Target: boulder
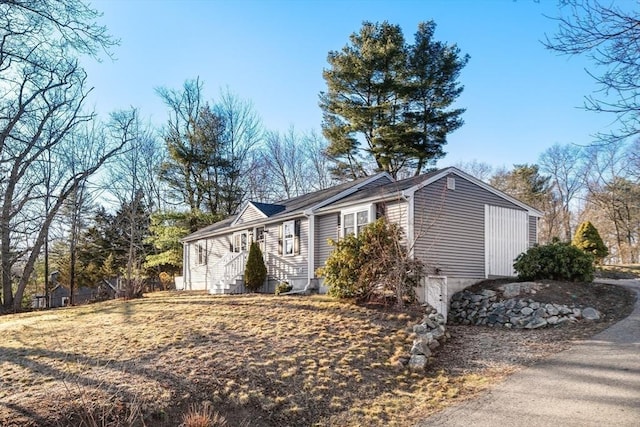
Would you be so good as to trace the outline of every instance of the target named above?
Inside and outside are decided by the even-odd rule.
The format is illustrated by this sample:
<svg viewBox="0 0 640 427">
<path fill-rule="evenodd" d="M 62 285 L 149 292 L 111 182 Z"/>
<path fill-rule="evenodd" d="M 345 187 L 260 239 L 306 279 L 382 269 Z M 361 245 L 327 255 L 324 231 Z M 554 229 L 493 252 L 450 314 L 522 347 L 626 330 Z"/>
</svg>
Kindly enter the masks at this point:
<svg viewBox="0 0 640 427">
<path fill-rule="evenodd" d="M 423 355 L 427 357 L 431 355 L 431 351 L 429 347 L 429 341 L 423 337 L 420 337 L 414 340 L 413 345 L 410 351 L 412 355 Z"/>
<path fill-rule="evenodd" d="M 546 304 L 544 308 L 545 308 L 546 312 L 551 316 L 555 316 L 559 314 L 560 312 L 557 307 L 553 304 Z"/>
<path fill-rule="evenodd" d="M 600 313 L 595 309 L 591 307 L 588 307 L 582 310 L 582 317 L 587 320 L 600 320 Z"/>
<path fill-rule="evenodd" d="M 543 327 L 547 325 L 548 323 L 544 318 L 536 317 L 534 317 L 528 324 L 524 326 L 524 328 L 529 329 L 535 329 Z"/>
<path fill-rule="evenodd" d="M 495 291 L 487 289 L 486 289 L 481 292 L 481 293 L 484 297 L 488 298 L 495 297 L 497 293 Z"/>
<path fill-rule="evenodd" d="M 413 326 L 413 332 L 419 335 L 424 334 L 428 332 L 427 326 L 423 324 L 418 324 Z"/>
<path fill-rule="evenodd" d="M 534 311 L 531 307 L 523 307 L 520 312 L 523 316 L 527 316 L 531 315 Z"/>
<path fill-rule="evenodd" d="M 428 361 L 428 360 L 427 356 L 414 354 L 409 360 L 408 367 L 411 371 L 421 371 L 425 369 L 427 365 Z"/>
</svg>

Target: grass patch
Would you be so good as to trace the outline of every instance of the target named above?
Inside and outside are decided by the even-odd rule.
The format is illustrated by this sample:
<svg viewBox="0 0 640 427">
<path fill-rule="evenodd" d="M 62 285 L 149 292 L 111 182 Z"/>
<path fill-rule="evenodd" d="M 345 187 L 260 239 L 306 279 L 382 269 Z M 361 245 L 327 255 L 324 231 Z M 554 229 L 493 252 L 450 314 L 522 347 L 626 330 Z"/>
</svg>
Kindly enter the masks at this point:
<svg viewBox="0 0 640 427">
<path fill-rule="evenodd" d="M 635 279 L 640 278 L 640 264 L 622 264 L 618 265 L 604 265 L 599 267 L 597 271 L 596 275 L 600 277 L 616 279 Z"/>
<path fill-rule="evenodd" d="M 0 425 L 61 425 L 95 418 L 103 425 L 178 425 L 188 419 L 197 426 L 197 420 L 215 418 L 220 425 L 381 425 L 408 425 L 425 415 L 484 387 L 482 378 L 467 374 L 452 377 L 441 371 L 418 375 L 408 372 L 398 360 L 411 346 L 411 326 L 420 318 L 419 314 L 388 312 L 339 302 L 324 296 L 286 298 L 261 295 L 219 296 L 191 293 L 161 292 L 133 301 L 110 301 L 99 304 L 0 317 L 0 368 L 4 374 L 0 379 Z"/>
</svg>

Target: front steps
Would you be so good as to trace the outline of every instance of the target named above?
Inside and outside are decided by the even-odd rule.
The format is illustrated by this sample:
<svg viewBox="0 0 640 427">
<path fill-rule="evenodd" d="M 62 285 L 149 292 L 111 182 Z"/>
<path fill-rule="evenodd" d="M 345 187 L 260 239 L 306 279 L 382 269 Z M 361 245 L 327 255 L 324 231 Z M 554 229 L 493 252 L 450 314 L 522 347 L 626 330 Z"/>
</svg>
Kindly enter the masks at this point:
<svg viewBox="0 0 640 427">
<path fill-rule="evenodd" d="M 235 280 L 229 281 L 221 281 L 214 283 L 210 289 L 209 288 L 209 293 L 214 295 L 233 294 L 243 293 L 244 283 L 243 278 L 236 278 Z"/>
</svg>

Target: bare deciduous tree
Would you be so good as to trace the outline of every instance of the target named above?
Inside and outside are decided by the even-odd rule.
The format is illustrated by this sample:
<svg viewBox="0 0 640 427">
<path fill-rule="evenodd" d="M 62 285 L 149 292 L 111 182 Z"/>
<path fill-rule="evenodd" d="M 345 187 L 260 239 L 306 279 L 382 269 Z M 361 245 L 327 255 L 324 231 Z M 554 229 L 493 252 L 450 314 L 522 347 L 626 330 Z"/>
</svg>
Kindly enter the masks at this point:
<svg viewBox="0 0 640 427">
<path fill-rule="evenodd" d="M 493 167 L 489 164 L 485 162 L 480 162 L 475 159 L 470 161 L 464 162 L 459 162 L 453 165 L 455 167 L 484 182 L 488 182 L 492 176 L 494 172 Z"/>
<path fill-rule="evenodd" d="M 639 183 L 633 181 L 633 176 L 629 173 L 631 169 L 629 165 L 631 158 L 628 151 L 634 147 L 628 147 L 620 141 L 615 141 L 608 144 L 589 147 L 587 151 L 588 167 L 588 190 L 586 211 L 593 214 L 598 213 L 599 220 L 594 220 L 610 251 L 610 255 L 618 262 L 638 262 L 638 247 L 640 220 L 640 209 L 638 202 L 640 195 Z"/>
<path fill-rule="evenodd" d="M 637 9 L 637 3 L 633 2 L 616 4 L 612 2 L 601 2 L 597 0 L 563 0 L 564 8 L 567 13 L 555 19 L 560 23 L 556 35 L 548 36 L 545 42 L 546 47 L 556 52 L 569 55 L 587 55 L 597 67 L 598 73 L 586 71 L 594 78 L 600 89 L 598 96 L 586 96 L 585 108 L 592 111 L 616 114 L 621 129 L 608 135 L 600 135 L 605 141 L 620 140 L 640 133 L 640 117 L 637 113 L 640 109 L 640 51 L 637 47 L 640 36 L 640 14 Z"/>
<path fill-rule="evenodd" d="M 48 211 L 43 213 L 33 207 L 41 197 L 41 192 L 47 178 L 40 173 L 39 162 L 67 140 L 69 135 L 82 123 L 93 119 L 93 115 L 83 113 L 83 105 L 87 95 L 86 74 L 78 62 L 78 56 L 83 54 L 96 56 L 101 51 L 108 51 L 115 44 L 104 28 L 96 23 L 99 14 L 79 0 L 47 1 L 0 1 L 0 86 L 4 89 L 0 101 L 0 166 L 4 174 L 1 181 L 0 232 L 0 264 L 2 272 L 3 305 L 5 309 L 19 308 L 27 284 L 48 233 L 48 228 L 62 205 L 78 184 L 97 171 L 104 162 L 120 150 L 125 142 L 99 147 L 93 152 L 92 161 L 87 167 L 74 173 L 68 172 L 55 188 L 48 189 L 53 193 Z M 19 261 L 22 267 L 14 295 L 11 271 Z M 22 230 L 30 232 L 28 241 L 20 238 Z"/>
<path fill-rule="evenodd" d="M 327 142 L 315 132 L 303 134 L 298 133 L 294 127 L 290 127 L 286 132 L 282 133 L 270 131 L 266 133 L 263 148 L 258 162 L 260 169 L 254 170 L 252 174 L 264 177 L 262 185 L 269 183 L 267 201 L 272 201 L 291 198 L 313 191 L 323 189 L 335 184 L 335 179 L 331 171 L 333 164 L 325 154 Z"/>
<path fill-rule="evenodd" d="M 576 198 L 581 191 L 585 189 L 585 166 L 583 160 L 583 154 L 581 148 L 575 145 L 563 145 L 555 144 L 540 155 L 539 164 L 542 172 L 548 174 L 551 178 L 552 191 L 556 192 L 557 198 L 561 205 L 561 217 L 563 237 L 565 241 L 571 241 L 573 236 L 572 215 L 571 208 Z"/>
</svg>

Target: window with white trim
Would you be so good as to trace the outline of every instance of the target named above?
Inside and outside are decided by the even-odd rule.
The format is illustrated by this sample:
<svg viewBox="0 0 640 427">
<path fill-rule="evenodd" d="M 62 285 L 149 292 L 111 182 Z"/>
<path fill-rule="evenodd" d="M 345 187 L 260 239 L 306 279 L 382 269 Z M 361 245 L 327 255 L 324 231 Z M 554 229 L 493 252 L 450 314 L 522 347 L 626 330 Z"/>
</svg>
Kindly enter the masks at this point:
<svg viewBox="0 0 640 427">
<path fill-rule="evenodd" d="M 205 239 L 204 243 L 198 242 L 197 245 L 197 261 L 198 265 L 202 265 L 206 264 L 207 260 L 206 245 L 206 241 Z"/>
<path fill-rule="evenodd" d="M 362 207 L 342 213 L 342 222 L 341 220 L 342 228 L 341 233 L 343 237 L 352 234 L 357 236 L 370 221 L 371 207 L 362 208 Z"/>
<path fill-rule="evenodd" d="M 237 253 L 244 252 L 248 250 L 249 241 L 250 237 L 248 231 L 241 231 L 243 232 L 234 233 L 233 238 L 233 252 Z"/>
<path fill-rule="evenodd" d="M 287 221 L 283 223 L 283 234 L 284 256 L 290 256 L 294 255 L 295 237 L 295 220 L 290 220 L 292 221 Z"/>
</svg>

